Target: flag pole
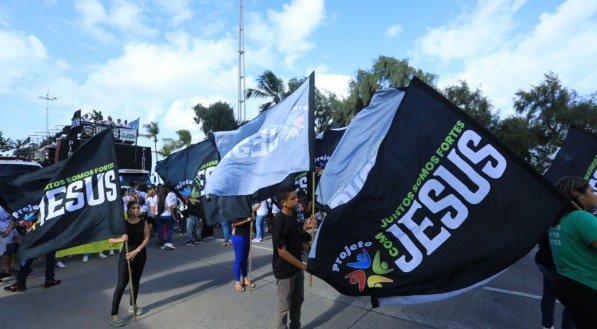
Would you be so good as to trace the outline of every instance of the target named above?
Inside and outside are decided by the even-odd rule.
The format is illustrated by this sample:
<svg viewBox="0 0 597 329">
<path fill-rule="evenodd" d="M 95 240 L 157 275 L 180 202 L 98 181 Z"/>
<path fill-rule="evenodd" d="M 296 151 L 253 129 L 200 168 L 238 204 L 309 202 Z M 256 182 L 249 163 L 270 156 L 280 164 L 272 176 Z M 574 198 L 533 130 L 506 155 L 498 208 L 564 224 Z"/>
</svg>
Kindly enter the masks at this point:
<svg viewBox="0 0 597 329">
<path fill-rule="evenodd" d="M 312 206 L 312 215 L 315 216 L 315 178 L 316 176 L 315 171 L 312 171 L 312 202 L 311 200 Z M 315 226 L 312 226 L 311 231 L 311 241 L 310 246 L 312 247 L 314 239 L 314 234 Z M 311 289 L 313 282 L 313 276 L 310 272 L 309 275 L 309 286 Z M 316 224 L 314 225 L 317 225 L 317 221 L 316 219 Z"/>
<path fill-rule="evenodd" d="M 136 306 L 135 295 L 132 281 L 132 277 L 131 264 L 129 259 L 126 259 L 126 255 L 129 253 L 128 242 L 127 240 L 124 244 L 125 246 L 125 258 L 127 262 L 129 281 L 129 286 L 131 297 L 133 309 L 133 320 L 136 321 Z"/>
<path fill-rule="evenodd" d="M 249 266 L 248 275 L 250 284 L 249 285 L 249 292 L 252 292 L 252 279 L 251 275 L 252 269 L 252 246 L 251 235 L 253 231 L 253 222 L 255 219 L 255 214 L 253 211 L 251 214 L 250 228 L 249 243 Z"/>
</svg>

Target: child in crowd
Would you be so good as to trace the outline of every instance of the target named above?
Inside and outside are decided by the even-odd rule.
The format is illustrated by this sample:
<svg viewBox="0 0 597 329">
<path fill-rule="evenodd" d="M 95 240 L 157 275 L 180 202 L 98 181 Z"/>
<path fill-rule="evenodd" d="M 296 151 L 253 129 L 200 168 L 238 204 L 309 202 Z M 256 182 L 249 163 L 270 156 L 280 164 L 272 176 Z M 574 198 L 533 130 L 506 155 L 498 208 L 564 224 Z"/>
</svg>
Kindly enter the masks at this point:
<svg viewBox="0 0 597 329">
<path fill-rule="evenodd" d="M 300 318 L 301 308 L 304 298 L 304 277 L 303 273 L 306 269 L 306 264 L 302 262 L 302 253 L 308 249 L 308 239 L 303 238 L 305 232 L 316 224 L 314 215 L 308 218 L 303 225 L 299 225 L 295 211 L 298 201 L 296 192 L 290 187 L 279 190 L 277 194 L 277 199 L 281 208 L 274 218 L 272 226 L 273 255 L 272 264 L 274 275 L 276 279 L 278 302 L 276 321 L 276 328 L 301 328 Z"/>
</svg>

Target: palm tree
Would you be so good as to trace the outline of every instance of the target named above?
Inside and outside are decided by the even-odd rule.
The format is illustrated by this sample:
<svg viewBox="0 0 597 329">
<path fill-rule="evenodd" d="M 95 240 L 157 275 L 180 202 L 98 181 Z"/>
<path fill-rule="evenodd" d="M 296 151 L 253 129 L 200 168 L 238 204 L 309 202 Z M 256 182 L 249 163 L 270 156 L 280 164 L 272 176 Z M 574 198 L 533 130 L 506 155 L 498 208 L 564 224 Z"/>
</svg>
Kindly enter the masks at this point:
<svg viewBox="0 0 597 329">
<path fill-rule="evenodd" d="M 177 144 L 178 148 L 181 148 L 190 146 L 192 142 L 192 138 L 191 134 L 189 130 L 179 130 L 175 132 L 178 135 L 178 139 Z"/>
<path fill-rule="evenodd" d="M 286 89 L 283 80 L 277 77 L 273 72 L 267 70 L 257 78 L 257 88 L 255 89 L 251 88 L 247 89 L 246 94 L 247 99 L 254 98 L 270 98 L 270 101 L 259 106 L 262 112 L 268 108 L 276 104 L 281 101 L 284 97 L 286 93 Z"/>
<path fill-rule="evenodd" d="M 144 134 L 140 134 L 141 136 L 149 139 L 153 139 L 154 143 L 154 147 L 156 155 L 156 161 L 158 160 L 158 156 L 157 143 L 158 139 L 157 137 L 160 131 L 159 126 L 157 122 L 151 122 L 148 124 L 144 124 L 143 127 L 146 131 L 148 133 Z"/>
</svg>

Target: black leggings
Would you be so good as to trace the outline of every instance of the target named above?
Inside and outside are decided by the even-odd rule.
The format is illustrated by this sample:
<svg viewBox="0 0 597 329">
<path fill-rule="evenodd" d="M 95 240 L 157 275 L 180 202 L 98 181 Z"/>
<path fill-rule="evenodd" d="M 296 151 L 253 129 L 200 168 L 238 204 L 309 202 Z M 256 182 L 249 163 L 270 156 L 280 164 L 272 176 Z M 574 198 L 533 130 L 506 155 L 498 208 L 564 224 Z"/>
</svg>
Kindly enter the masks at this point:
<svg viewBox="0 0 597 329">
<path fill-rule="evenodd" d="M 124 248 L 120 253 L 120 257 L 118 265 L 118 282 L 113 297 L 111 315 L 116 315 L 118 314 L 120 302 L 125 289 L 129 281 L 128 268 L 125 256 Z M 146 252 L 143 248 L 142 251 L 138 254 L 135 257 L 131 262 L 132 280 L 133 290 L 134 288 L 135 306 L 139 290 L 139 285 L 146 261 Z M 129 304 L 132 305 L 132 297 Z"/>
<path fill-rule="evenodd" d="M 571 279 L 558 273 L 555 282 L 556 294 L 561 303 L 567 307 L 572 313 L 574 320 L 577 329 L 595 329 L 597 325 L 597 291 L 577 281 Z"/>
</svg>

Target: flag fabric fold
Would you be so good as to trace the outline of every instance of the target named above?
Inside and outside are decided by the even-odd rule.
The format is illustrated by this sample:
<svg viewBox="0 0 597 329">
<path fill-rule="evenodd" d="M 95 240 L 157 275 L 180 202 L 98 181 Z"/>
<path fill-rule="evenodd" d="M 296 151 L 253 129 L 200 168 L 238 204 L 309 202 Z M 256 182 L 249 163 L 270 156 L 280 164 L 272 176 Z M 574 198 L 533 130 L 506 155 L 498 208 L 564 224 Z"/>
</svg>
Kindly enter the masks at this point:
<svg viewBox="0 0 597 329">
<path fill-rule="evenodd" d="M 398 108 L 378 150 L 375 160 L 359 191 L 346 203 L 332 209 L 320 227 L 308 259 L 308 270 L 328 283 L 343 294 L 356 296 L 371 295 L 374 306 L 392 303 L 416 303 L 433 301 L 457 295 L 489 281 L 529 252 L 566 206 L 566 200 L 548 181 L 467 115 L 419 79 L 413 77 L 400 103 L 397 98 L 388 98 L 386 106 Z M 336 157 L 351 132 L 352 122 L 323 174 L 347 167 Z M 364 131 L 378 131 L 377 124 L 371 121 L 367 127 L 357 127 Z M 371 162 L 366 153 L 351 161 Z"/>
<path fill-rule="evenodd" d="M 156 171 L 164 181 L 165 185 L 172 187 L 184 201 L 193 215 L 206 220 L 209 225 L 224 221 L 251 216 L 250 199 L 244 196 L 221 197 L 213 196 L 208 199 L 205 195 L 204 190 L 206 183 L 210 178 L 212 172 L 219 161 L 219 156 L 214 144 L 211 140 L 206 140 L 190 146 L 180 151 L 173 153 L 163 160 L 157 162 Z"/>
<path fill-rule="evenodd" d="M 387 132 L 394 116 L 404 96 L 404 91 L 397 89 L 385 89 L 375 93 L 369 106 L 360 111 L 351 122 L 344 133 L 342 138 L 334 151 L 334 156 L 330 159 L 317 187 L 317 199 L 319 203 L 329 210 L 347 202 L 355 196 L 361 188 L 371 168 L 375 163 L 379 146 Z"/>
<path fill-rule="evenodd" d="M 309 77 L 297 90 L 277 104 L 266 110 L 253 120 L 246 123 L 234 131 L 214 132 L 213 135 L 216 146 L 221 156 L 221 161 L 213 170 L 212 175 L 206 184 L 206 195 L 225 196 L 251 195 L 263 189 L 277 185 L 290 177 L 304 171 L 310 171 L 313 167 L 313 142 L 314 138 L 313 123 L 314 89 L 314 72 Z"/>
<path fill-rule="evenodd" d="M 39 256 L 54 251 L 105 239 L 123 234 L 124 224 L 123 208 L 112 131 L 108 129 L 97 134 L 75 151 L 70 159 L 31 173 L 21 175 L 11 180 L 0 183 L 0 197 L 2 205 L 20 222 L 25 223 L 28 230 L 21 243 L 19 258 L 23 260 Z"/>
</svg>

